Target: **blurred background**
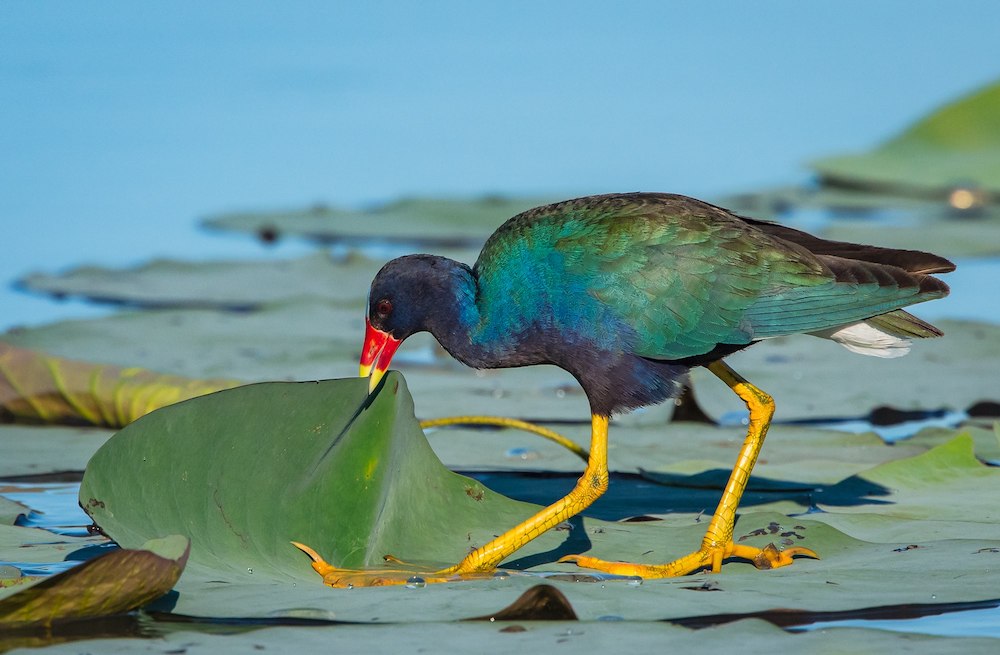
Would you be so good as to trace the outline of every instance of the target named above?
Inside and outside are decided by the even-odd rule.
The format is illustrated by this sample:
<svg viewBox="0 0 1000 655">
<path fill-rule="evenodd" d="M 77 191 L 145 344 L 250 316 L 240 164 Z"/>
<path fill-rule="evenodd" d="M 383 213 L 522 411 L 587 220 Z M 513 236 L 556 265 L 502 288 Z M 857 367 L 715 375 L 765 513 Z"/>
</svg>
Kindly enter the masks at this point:
<svg viewBox="0 0 1000 655">
<path fill-rule="evenodd" d="M 0 260 L 0 330 L 108 311 L 82 302 L 60 303 L 14 290 L 9 283 L 31 272 L 57 273 L 83 263 L 122 268 L 160 257 L 197 260 L 295 256 L 309 247 L 290 240 L 267 252 L 251 241 L 199 232 L 198 218 L 222 212 L 330 205 L 360 209 L 406 197 L 472 198 L 485 194 L 553 199 L 613 191 L 668 191 L 714 199 L 767 188 L 809 185 L 815 176 L 807 164 L 820 157 L 869 150 L 942 105 L 994 81 L 1000 74 L 1000 6 L 990 0 L 949 3 L 904 1 L 883 2 L 666 3 L 530 2 L 476 3 L 185 2 L 149 3 L 6 2 L 0 5 L 0 209 L 3 248 Z M 982 276 L 974 261 L 949 280 L 953 285 Z M 957 292 L 952 313 L 969 314 Z"/>
</svg>

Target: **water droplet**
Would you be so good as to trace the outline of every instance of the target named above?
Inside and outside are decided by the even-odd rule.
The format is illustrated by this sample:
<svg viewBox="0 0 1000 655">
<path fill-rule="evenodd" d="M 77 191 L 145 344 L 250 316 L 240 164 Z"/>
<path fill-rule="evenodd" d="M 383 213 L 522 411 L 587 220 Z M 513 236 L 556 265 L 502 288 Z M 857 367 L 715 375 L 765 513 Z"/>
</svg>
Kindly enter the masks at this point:
<svg viewBox="0 0 1000 655">
<path fill-rule="evenodd" d="M 636 576 L 629 576 L 626 583 L 628 586 L 637 587 L 643 585 L 643 578 Z"/>
<path fill-rule="evenodd" d="M 529 461 L 539 459 L 540 455 L 537 451 L 523 447 L 516 447 L 507 450 L 505 453 L 505 457 L 509 459 L 514 459 L 524 461 Z"/>
<path fill-rule="evenodd" d="M 253 569 L 251 568 L 249 566 L 247 570 L 249 574 L 253 574 Z"/>
<path fill-rule="evenodd" d="M 560 388 L 555 391 L 555 393 L 556 397 L 561 399 L 565 397 L 566 396 L 566 392 L 564 389 Z"/>
<path fill-rule="evenodd" d="M 426 587 L 426 581 L 422 577 L 416 576 L 411 576 L 407 581 L 405 587 L 413 589 Z"/>
<path fill-rule="evenodd" d="M 932 601 L 934 599 L 936 599 L 936 594 L 932 594 L 931 597 Z"/>
<path fill-rule="evenodd" d="M 493 574 L 492 578 L 499 580 L 504 580 L 509 579 L 510 575 L 507 571 L 498 570 Z"/>
<path fill-rule="evenodd" d="M 346 586 L 346 589 L 350 590 L 354 588 L 354 585 L 350 583 L 349 582 Z"/>
<path fill-rule="evenodd" d="M 597 621 L 610 622 L 615 622 L 624 621 L 624 617 L 617 615 L 604 615 L 597 617 Z"/>
</svg>

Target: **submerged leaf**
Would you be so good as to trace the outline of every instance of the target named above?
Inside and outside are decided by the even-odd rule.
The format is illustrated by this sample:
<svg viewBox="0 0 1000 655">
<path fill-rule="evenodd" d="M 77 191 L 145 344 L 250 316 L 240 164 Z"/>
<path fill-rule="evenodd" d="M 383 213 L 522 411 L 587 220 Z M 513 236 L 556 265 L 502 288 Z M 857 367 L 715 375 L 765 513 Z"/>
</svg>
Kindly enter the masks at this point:
<svg viewBox="0 0 1000 655">
<path fill-rule="evenodd" d="M 185 566 L 190 547 L 186 538 L 175 535 L 150 541 L 135 550 L 116 550 L 90 560 L 72 569 L 45 579 L 30 587 L 0 600 L 0 626 L 11 628 L 34 624 L 47 625 L 59 621 L 115 615 L 136 609 L 163 595 L 172 588 L 179 578 Z"/>
<path fill-rule="evenodd" d="M 235 386 L 237 382 L 229 380 L 197 380 L 162 374 L 138 368 L 125 368 L 90 363 L 57 357 L 0 343 L 0 420 L 22 422 L 120 427 L 153 410 L 188 398 Z"/>
</svg>

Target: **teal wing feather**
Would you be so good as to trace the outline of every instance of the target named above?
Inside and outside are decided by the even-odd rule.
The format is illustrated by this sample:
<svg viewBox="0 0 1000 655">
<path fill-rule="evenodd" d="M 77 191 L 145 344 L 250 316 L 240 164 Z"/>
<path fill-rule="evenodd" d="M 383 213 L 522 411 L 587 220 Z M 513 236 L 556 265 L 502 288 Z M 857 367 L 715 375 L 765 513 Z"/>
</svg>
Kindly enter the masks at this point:
<svg viewBox="0 0 1000 655">
<path fill-rule="evenodd" d="M 532 321 L 550 321 L 561 333 L 591 340 L 602 346 L 624 348 L 644 357 L 672 360 L 703 355 L 720 344 L 742 345 L 764 338 L 824 329 L 850 323 L 941 295 L 920 279 L 937 279 L 878 264 L 813 253 L 803 246 L 769 235 L 751 223 L 720 208 L 685 197 L 656 194 L 620 194 L 585 198 L 531 210 L 508 221 L 487 243 L 476 266 L 484 296 L 481 301 L 491 306 L 495 330 L 512 329 Z"/>
</svg>

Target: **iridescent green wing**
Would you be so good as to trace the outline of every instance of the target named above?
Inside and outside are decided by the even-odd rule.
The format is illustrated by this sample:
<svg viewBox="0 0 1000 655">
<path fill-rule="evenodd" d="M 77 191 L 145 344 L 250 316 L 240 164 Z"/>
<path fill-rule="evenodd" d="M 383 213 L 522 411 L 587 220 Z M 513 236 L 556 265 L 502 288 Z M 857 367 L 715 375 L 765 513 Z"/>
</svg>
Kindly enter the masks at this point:
<svg viewBox="0 0 1000 655">
<path fill-rule="evenodd" d="M 811 252 L 803 245 L 765 233 L 762 229 L 722 209 L 686 197 L 655 194 L 627 194 L 586 198 L 535 209 L 510 220 L 487 242 L 476 268 L 487 282 L 484 301 L 494 307 L 496 330 L 509 329 L 541 316 L 558 326 L 567 338 L 589 339 L 601 346 L 626 348 L 643 356 L 660 359 L 680 359 L 705 354 L 720 344 L 746 344 L 762 338 L 819 330 L 849 323 L 943 294 L 921 283 L 922 278 L 940 284 L 930 276 L 912 275 L 894 267 Z"/>
</svg>

